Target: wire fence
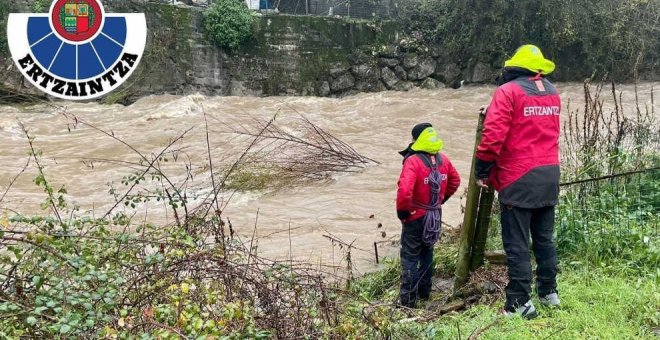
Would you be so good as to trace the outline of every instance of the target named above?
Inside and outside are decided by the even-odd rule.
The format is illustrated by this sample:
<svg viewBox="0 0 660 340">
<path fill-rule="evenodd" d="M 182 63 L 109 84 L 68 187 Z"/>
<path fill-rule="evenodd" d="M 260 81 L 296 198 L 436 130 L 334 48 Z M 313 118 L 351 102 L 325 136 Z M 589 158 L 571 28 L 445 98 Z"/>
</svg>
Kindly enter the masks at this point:
<svg viewBox="0 0 660 340">
<path fill-rule="evenodd" d="M 631 173 L 625 176 L 598 179 L 594 181 L 579 183 L 563 187 L 560 204 L 556 213 L 556 242 L 559 253 L 572 255 L 574 259 L 594 263 L 607 260 L 620 260 L 634 266 L 640 266 L 651 263 L 659 264 L 660 254 L 659 233 L 660 217 L 660 170 L 656 168 L 641 172 Z"/>
<path fill-rule="evenodd" d="M 110 6 L 119 4 L 134 3 L 155 3 L 175 5 L 183 5 L 201 7 L 206 7 L 210 6 L 213 2 L 213 0 L 105 0 L 103 5 Z"/>
<path fill-rule="evenodd" d="M 300 15 L 335 16 L 359 18 L 367 19 L 374 18 L 380 18 L 384 19 L 391 18 L 395 1 L 391 0 L 280 0 L 275 2 L 280 13 Z"/>
<path fill-rule="evenodd" d="M 559 203 L 555 213 L 555 243 L 561 259 L 576 264 L 606 265 L 611 262 L 623 262 L 633 269 L 656 268 L 660 267 L 660 168 L 652 167 L 646 169 L 613 176 L 605 176 L 588 180 L 562 183 Z M 488 251 L 501 249 L 501 230 L 499 214 L 499 205 L 496 201 L 494 205 L 494 215 L 489 227 Z"/>
</svg>

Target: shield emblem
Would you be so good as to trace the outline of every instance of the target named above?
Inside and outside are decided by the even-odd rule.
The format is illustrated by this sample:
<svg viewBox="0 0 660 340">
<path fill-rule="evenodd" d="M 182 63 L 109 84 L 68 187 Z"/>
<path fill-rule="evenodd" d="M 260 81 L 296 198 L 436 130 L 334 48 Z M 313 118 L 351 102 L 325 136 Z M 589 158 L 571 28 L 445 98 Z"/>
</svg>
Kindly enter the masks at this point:
<svg viewBox="0 0 660 340">
<path fill-rule="evenodd" d="M 66 32 L 73 34 L 80 34 L 89 31 L 90 27 L 90 23 L 94 21 L 95 13 L 90 8 L 89 4 L 84 2 L 79 3 L 67 3 L 62 9 L 60 16 L 60 21 Z"/>
</svg>

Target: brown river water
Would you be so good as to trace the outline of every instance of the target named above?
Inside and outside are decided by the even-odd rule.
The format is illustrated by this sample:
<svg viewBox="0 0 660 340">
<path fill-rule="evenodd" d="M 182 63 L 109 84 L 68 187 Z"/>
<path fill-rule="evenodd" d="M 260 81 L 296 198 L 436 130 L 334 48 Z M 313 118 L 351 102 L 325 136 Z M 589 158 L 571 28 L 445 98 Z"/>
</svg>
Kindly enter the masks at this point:
<svg viewBox="0 0 660 340">
<path fill-rule="evenodd" d="M 373 242 L 398 238 L 401 226 L 396 218 L 394 205 L 401 158 L 397 152 L 407 145 L 413 124 L 429 121 L 438 129 L 445 143 L 444 150 L 462 176 L 461 190 L 443 208 L 443 220 L 454 227 L 462 218 L 458 195 L 464 191 L 471 160 L 477 114 L 480 107 L 488 104 L 494 86 L 468 86 L 460 89 L 420 90 L 363 94 L 339 99 L 307 97 L 279 97 L 257 98 L 248 97 L 158 96 L 147 97 L 130 106 L 106 106 L 93 103 L 57 103 L 69 112 L 102 129 L 110 131 L 142 152 L 148 153 L 160 150 L 169 140 L 188 128 L 193 128 L 178 146 L 184 147 L 199 174 L 208 161 L 203 110 L 208 114 L 211 147 L 215 167 L 220 168 L 225 160 L 241 153 L 245 145 L 235 145 L 233 135 L 226 133 L 226 122 L 248 123 L 255 118 L 269 119 L 278 109 L 284 115 L 294 115 L 296 110 L 322 128 L 353 146 L 358 152 L 381 163 L 354 174 L 340 175 L 327 182 L 285 189 L 272 193 L 247 193 L 234 195 L 224 212 L 242 239 L 250 239 L 259 210 L 256 231 L 259 255 L 276 259 L 288 258 L 289 252 L 295 259 L 328 265 L 340 265 L 341 251 L 322 235 L 330 234 L 361 249 L 353 252 L 352 257 L 358 271 L 365 272 L 376 268 L 373 251 Z M 35 147 L 43 151 L 42 164 L 49 179 L 55 187 L 66 185 L 68 204 L 81 206 L 80 214 L 101 214 L 112 206 L 113 198 L 108 192 L 110 182 L 119 188 L 122 177 L 132 171 L 118 164 L 96 161 L 93 169 L 82 162 L 90 158 L 137 161 L 137 156 L 128 148 L 88 127 L 80 126 L 69 131 L 70 122 L 51 106 L 37 105 L 26 107 L 0 106 L 0 197 L 26 163 L 29 146 L 19 124 L 23 123 L 36 138 Z M 33 182 L 37 170 L 31 165 L 16 181 L 0 205 L 0 214 L 18 212 L 25 214 L 39 213 L 44 194 Z M 570 99 L 571 108 L 581 108 L 583 100 L 582 83 L 559 84 L 565 108 Z M 164 214 L 162 205 L 154 203 L 138 209 L 141 217 L 156 223 L 173 222 L 172 216 Z M 639 84 L 640 104 L 651 105 L 651 89 L 660 87 L 658 83 Z M 624 104 L 631 110 L 635 99 L 632 85 L 620 86 Z M 397 247 L 383 242 L 379 247 L 380 256 L 397 256 Z M 208 179 L 193 179 L 192 185 L 208 193 Z"/>
</svg>

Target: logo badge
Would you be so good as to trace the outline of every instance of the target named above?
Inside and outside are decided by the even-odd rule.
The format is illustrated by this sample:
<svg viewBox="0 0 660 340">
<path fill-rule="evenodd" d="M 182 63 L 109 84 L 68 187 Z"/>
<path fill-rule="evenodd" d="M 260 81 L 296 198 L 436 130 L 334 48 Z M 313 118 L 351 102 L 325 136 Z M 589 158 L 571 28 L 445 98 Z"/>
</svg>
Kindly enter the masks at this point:
<svg viewBox="0 0 660 340">
<path fill-rule="evenodd" d="M 88 100 L 103 96 L 114 90 L 127 80 L 137 67 L 143 54 L 147 35 L 146 20 L 144 14 L 127 14 L 105 13 L 103 6 L 99 0 L 54 0 L 48 14 L 10 14 L 8 21 L 8 42 L 12 58 L 21 72 L 31 83 L 44 92 L 55 97 L 67 100 Z"/>
</svg>

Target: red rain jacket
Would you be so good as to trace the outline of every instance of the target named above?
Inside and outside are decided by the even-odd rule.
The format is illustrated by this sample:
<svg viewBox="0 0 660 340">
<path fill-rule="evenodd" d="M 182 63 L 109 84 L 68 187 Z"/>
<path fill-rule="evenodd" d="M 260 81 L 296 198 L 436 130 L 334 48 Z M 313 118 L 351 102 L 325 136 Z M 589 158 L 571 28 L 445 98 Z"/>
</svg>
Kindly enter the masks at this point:
<svg viewBox="0 0 660 340">
<path fill-rule="evenodd" d="M 427 210 L 420 208 L 416 208 L 417 204 L 429 205 L 430 201 L 430 186 L 427 179 L 432 170 L 423 161 L 420 154 L 413 154 L 405 159 L 398 183 L 398 187 L 396 205 L 397 211 L 409 211 L 411 216 L 402 221 L 405 222 L 412 221 L 424 216 Z M 440 153 L 442 164 L 438 169 L 442 179 L 439 196 L 439 205 L 454 194 L 457 190 L 460 184 L 460 176 L 448 158 L 444 154 Z M 436 157 L 426 154 L 434 160 Z"/>
<path fill-rule="evenodd" d="M 500 203 L 527 208 L 533 208 L 557 204 L 559 177 L 559 154 L 560 114 L 561 102 L 556 88 L 544 78 L 524 76 L 500 86 L 496 91 L 488 108 L 484 124 L 481 142 L 477 149 L 476 157 L 483 163 L 494 163 L 489 174 L 489 182 L 500 194 Z"/>
</svg>

